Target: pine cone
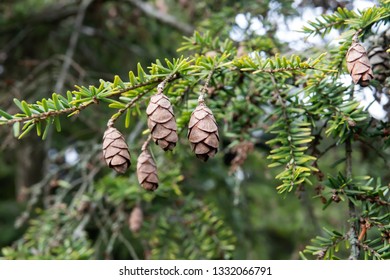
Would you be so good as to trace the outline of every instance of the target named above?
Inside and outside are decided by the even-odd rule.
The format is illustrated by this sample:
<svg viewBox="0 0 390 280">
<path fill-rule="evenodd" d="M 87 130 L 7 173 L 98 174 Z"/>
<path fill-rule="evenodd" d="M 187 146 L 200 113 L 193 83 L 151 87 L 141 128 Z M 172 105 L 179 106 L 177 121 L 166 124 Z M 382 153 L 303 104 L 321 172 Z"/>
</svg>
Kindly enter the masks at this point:
<svg viewBox="0 0 390 280">
<path fill-rule="evenodd" d="M 381 46 L 376 46 L 369 51 L 368 54 L 369 59 L 372 66 L 372 70 L 374 74 L 375 79 L 382 83 L 386 80 L 390 73 L 390 56 L 386 52 Z"/>
<path fill-rule="evenodd" d="M 189 124 L 188 138 L 191 144 L 192 149 L 195 153 L 197 157 L 206 162 L 210 157 L 214 157 L 218 150 L 219 143 L 219 139 L 218 128 L 215 120 L 211 110 L 206 106 L 204 102 L 200 102 L 199 104 L 193 112 L 190 119 Z"/>
<path fill-rule="evenodd" d="M 136 205 L 132 210 L 129 216 L 128 223 L 130 231 L 131 231 L 134 233 L 138 233 L 142 225 L 143 221 L 143 213 L 141 207 L 138 205 Z"/>
<path fill-rule="evenodd" d="M 130 159 L 130 155 L 128 147 L 122 134 L 115 128 L 109 127 L 105 132 L 103 138 L 103 155 L 106 162 L 109 167 L 114 169 L 117 173 L 125 173 L 128 168 L 129 168 L 131 164 Z"/>
<path fill-rule="evenodd" d="M 364 87 L 368 86 L 370 81 L 373 77 L 373 73 L 371 67 L 365 48 L 361 44 L 354 42 L 348 50 L 346 57 L 347 65 L 348 70 L 351 76 L 354 83 Z"/>
<path fill-rule="evenodd" d="M 234 157 L 231 162 L 230 164 L 230 168 L 229 173 L 232 174 L 238 170 L 238 168 L 242 166 L 246 160 L 248 156 L 254 149 L 254 145 L 252 142 L 248 141 L 243 141 L 235 145 L 231 150 L 231 152 L 234 153 Z"/>
<path fill-rule="evenodd" d="M 148 118 L 148 127 L 151 132 L 152 137 L 154 142 L 157 144 L 165 151 L 169 150 L 172 151 L 178 141 L 176 120 L 173 111 L 172 106 L 167 96 L 166 96 L 161 92 L 159 92 L 152 97 L 146 111 Z"/>
<path fill-rule="evenodd" d="M 137 175 L 139 183 L 141 184 L 143 188 L 149 191 L 153 191 L 157 189 L 158 187 L 158 181 L 157 168 L 155 163 L 151 155 L 147 149 L 146 149 L 142 151 L 142 152 L 139 156 L 137 162 Z"/>
</svg>

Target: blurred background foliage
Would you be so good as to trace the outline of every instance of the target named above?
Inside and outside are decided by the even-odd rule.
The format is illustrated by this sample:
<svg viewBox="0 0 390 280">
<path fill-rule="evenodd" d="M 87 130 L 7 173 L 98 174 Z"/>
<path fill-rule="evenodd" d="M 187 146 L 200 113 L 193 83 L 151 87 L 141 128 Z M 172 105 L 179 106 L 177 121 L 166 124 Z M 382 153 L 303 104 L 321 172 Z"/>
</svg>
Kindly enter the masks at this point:
<svg viewBox="0 0 390 280">
<path fill-rule="evenodd" d="M 329 188 L 324 193 L 322 184 L 284 194 L 278 194 L 274 187 L 280 184 L 274 179 L 278 171 L 266 167 L 271 162 L 267 159 L 270 149 L 264 142 L 272 137 L 266 134 L 257 136 L 258 142 L 247 139 L 246 125 L 263 110 L 255 105 L 249 109 L 246 100 L 237 100 L 234 111 L 228 113 L 234 124 L 230 132 L 241 135 L 240 147 L 225 139 L 220 153 L 206 164 L 195 159 L 184 145 L 179 145 L 173 154 L 165 154 L 157 149 L 152 149 L 159 168 L 160 184 L 158 191 L 149 194 L 139 187 L 135 173 L 135 163 L 126 176 L 117 176 L 103 165 L 100 145 L 108 115 L 114 111 L 100 107 L 88 108 L 75 119 L 65 120 L 61 133 L 51 133 L 45 142 L 31 134 L 21 140 L 16 140 L 8 128 L 1 126 L 0 177 L 0 255 L 16 259 L 295 259 L 313 237 L 323 233 L 323 227 L 343 229 L 347 228 L 348 212 L 346 204 L 331 204 L 324 212 L 322 195 L 328 199 L 333 194 Z M 220 39 L 233 38 L 235 46 L 249 52 L 253 49 L 261 49 L 266 57 L 280 53 L 289 55 L 293 53 L 308 57 L 316 55 L 327 48 L 329 41 L 326 36 L 318 42 L 307 41 L 303 48 L 299 42 L 285 40 L 289 25 L 302 18 L 308 11 L 318 14 L 334 12 L 338 7 L 357 8 L 362 4 L 373 5 L 374 1 L 269 0 L 221 1 L 159 0 L 151 1 L 131 0 L 2 0 L 0 4 L 0 107 L 15 114 L 15 107 L 11 104 L 13 97 L 31 102 L 50 95 L 53 91 L 60 93 L 79 85 L 96 84 L 99 79 L 112 80 L 115 74 L 125 78 L 129 70 L 136 70 L 137 63 L 148 65 L 157 59 L 178 57 L 176 51 L 181 45 L 183 36 L 190 36 L 195 29 Z M 354 162 L 354 173 L 382 177 L 383 182 L 389 182 L 388 163 L 362 145 L 355 145 Z M 132 156 L 136 157 L 143 140 L 144 120 L 135 118 L 128 129 L 120 128 L 126 134 Z M 321 169 L 323 173 L 337 174 L 345 169 L 342 163 L 344 152 L 335 149 L 321 159 Z M 133 209 L 139 206 L 142 210 L 142 223 L 137 227 L 131 219 Z M 340 256 L 348 257 L 346 252 Z"/>
</svg>

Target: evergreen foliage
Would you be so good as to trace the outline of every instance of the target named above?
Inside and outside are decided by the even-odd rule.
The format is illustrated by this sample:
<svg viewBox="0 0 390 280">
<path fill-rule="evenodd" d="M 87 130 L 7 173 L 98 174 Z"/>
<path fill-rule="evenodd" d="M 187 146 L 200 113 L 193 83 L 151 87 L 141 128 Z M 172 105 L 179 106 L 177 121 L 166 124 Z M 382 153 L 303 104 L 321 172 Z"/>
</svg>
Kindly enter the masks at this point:
<svg viewBox="0 0 390 280">
<path fill-rule="evenodd" d="M 341 31 L 340 45 L 331 48 L 327 53 L 283 55 L 266 42 L 267 38 L 256 38 L 252 35 L 239 45 L 226 36 L 216 36 L 216 30 L 195 31 L 192 36 L 185 37 L 176 58 L 137 64 L 136 71 L 130 71 L 126 77 L 115 75 L 112 80 L 100 79 L 97 84 L 88 86 L 79 85 L 63 94 L 56 92 L 35 102 L 14 98 L 17 113 L 0 110 L 0 126 L 12 126 L 14 136 L 20 139 L 34 133 L 45 140 L 53 129 L 60 133 L 74 119 L 78 118 L 93 107 L 106 113 L 107 126 L 116 126 L 124 134 L 131 134 L 139 121 L 142 132 L 140 141 L 128 140 L 133 161 L 141 151 L 141 147 L 150 132 L 146 128 L 146 108 L 159 83 L 164 83 L 164 94 L 170 98 L 176 117 L 180 146 L 172 153 L 164 153 L 153 145 L 152 154 L 157 164 L 160 183 L 156 192 L 145 192 L 138 184 L 133 165 L 125 176 L 116 177 L 104 166 L 99 145 L 82 145 L 78 147 L 79 161 L 75 166 L 64 166 L 47 174 L 43 181 L 31 187 L 33 194 L 23 220 L 31 218 L 26 233 L 11 247 L 3 248 L 2 253 L 6 259 L 73 259 L 108 258 L 119 243 L 124 243 L 127 252 L 115 257 L 163 259 L 231 259 L 240 242 L 234 232 L 234 226 L 226 222 L 228 214 L 222 212 L 213 201 L 198 194 L 196 186 L 188 187 L 192 170 L 191 148 L 186 138 L 190 116 L 207 81 L 205 102 L 212 111 L 219 126 L 222 153 L 228 155 L 230 150 L 246 140 L 268 148 L 268 168 L 275 168 L 276 192 L 290 200 L 289 193 L 311 189 L 317 192 L 315 199 L 322 200 L 326 212 L 331 205 L 346 205 L 348 216 L 343 227 L 329 229 L 324 228 L 300 254 L 302 258 L 335 259 L 388 259 L 390 255 L 390 201 L 388 177 L 376 173 L 362 174 L 353 171 L 357 161 L 353 158 L 359 143 L 366 144 L 375 153 L 381 154 L 387 168 L 390 122 L 375 120 L 360 104 L 354 96 L 361 87 L 341 82 L 339 77 L 346 74 L 345 56 L 354 36 L 364 42 L 376 30 L 371 27 L 390 23 L 390 4 L 382 1 L 378 6 L 356 12 L 340 7 L 334 13 L 323 15 L 302 29 L 309 36 L 324 36 L 333 30 Z M 140 233 L 130 234 L 126 225 L 128 212 L 137 204 L 141 205 L 146 217 Z M 333 151 L 342 157 L 336 164 L 342 164 L 345 170 L 329 172 L 327 155 Z M 372 81 L 370 87 L 378 91 L 390 86 L 388 77 L 385 85 L 379 85 Z M 40 199 L 52 191 L 51 201 L 46 201 L 42 206 Z M 209 161 L 221 161 L 221 156 L 204 163 L 214 165 Z M 262 48 L 258 41 L 271 48 Z"/>
</svg>

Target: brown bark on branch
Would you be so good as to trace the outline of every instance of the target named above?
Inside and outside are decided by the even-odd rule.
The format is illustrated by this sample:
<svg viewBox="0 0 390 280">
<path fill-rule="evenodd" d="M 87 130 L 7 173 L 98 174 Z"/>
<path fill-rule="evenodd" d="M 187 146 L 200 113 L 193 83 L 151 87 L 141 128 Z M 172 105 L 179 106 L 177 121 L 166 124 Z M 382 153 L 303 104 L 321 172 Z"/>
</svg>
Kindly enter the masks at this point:
<svg viewBox="0 0 390 280">
<path fill-rule="evenodd" d="M 357 260 L 359 257 L 360 251 L 358 238 L 357 221 L 357 215 L 355 206 L 353 202 L 349 199 L 348 201 L 350 230 L 349 231 L 348 236 L 351 246 L 350 254 L 349 259 L 352 260 Z M 346 176 L 347 180 L 352 179 L 352 150 L 351 137 L 348 137 L 345 143 L 346 163 Z M 351 190 L 354 188 L 349 184 L 347 187 Z"/>
</svg>

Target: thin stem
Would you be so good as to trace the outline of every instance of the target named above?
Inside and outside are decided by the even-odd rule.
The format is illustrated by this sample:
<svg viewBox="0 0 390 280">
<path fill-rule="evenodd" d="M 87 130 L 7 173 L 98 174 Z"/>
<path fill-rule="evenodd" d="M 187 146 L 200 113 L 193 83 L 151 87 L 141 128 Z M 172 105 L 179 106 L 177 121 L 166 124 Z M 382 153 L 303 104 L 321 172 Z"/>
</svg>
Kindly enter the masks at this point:
<svg viewBox="0 0 390 280">
<path fill-rule="evenodd" d="M 152 138 L 151 134 L 150 133 L 147 139 L 143 144 L 141 150 L 141 151 L 145 151 L 147 148 L 147 147 L 149 144 Z"/>
<path fill-rule="evenodd" d="M 133 246 L 126 238 L 123 234 L 122 232 L 119 232 L 118 238 L 125 246 L 128 250 L 131 256 L 134 260 L 139 260 L 139 258 Z"/>
<path fill-rule="evenodd" d="M 212 76 L 215 70 L 215 66 L 209 73 L 205 81 L 205 83 L 200 92 L 199 99 L 198 97 L 198 102 L 204 102 L 204 98 L 208 89 L 209 84 Z"/>
<path fill-rule="evenodd" d="M 365 145 L 374 151 L 378 157 L 380 157 L 383 161 L 385 165 L 386 163 L 386 166 L 388 162 L 386 157 L 375 147 L 370 143 L 366 141 L 363 139 L 359 138 L 358 140 Z"/>
<path fill-rule="evenodd" d="M 176 75 L 176 70 L 174 71 L 163 80 L 157 87 L 158 93 L 163 93 L 164 89 L 165 89 L 166 83 L 167 83 L 172 80 L 178 77 Z"/>
<path fill-rule="evenodd" d="M 383 259 L 379 252 L 378 251 L 372 248 L 366 244 L 359 242 L 358 245 L 360 247 L 365 251 L 369 251 L 371 254 L 375 255 L 375 257 L 379 259 Z"/>
<path fill-rule="evenodd" d="M 315 232 L 320 232 L 321 230 L 321 228 L 319 224 L 318 219 L 315 214 L 314 208 L 312 202 L 311 197 L 309 197 L 308 191 L 304 188 L 303 184 L 300 185 L 301 189 L 300 188 L 301 196 L 301 200 L 303 205 L 306 209 L 306 213 L 308 218 L 308 220 L 310 220 Z"/>
<path fill-rule="evenodd" d="M 271 73 L 269 74 L 276 73 L 291 71 L 308 70 L 317 70 L 327 72 L 334 72 L 333 70 L 329 69 L 318 69 L 312 66 L 306 66 L 304 67 L 299 66 L 295 67 L 287 67 L 275 69 L 258 69 L 252 72 L 253 74 L 262 73 Z"/>
<path fill-rule="evenodd" d="M 114 115 L 110 118 L 107 124 L 107 127 L 112 127 L 117 119 L 128 109 L 132 107 L 135 103 L 145 95 L 151 91 L 151 89 L 148 89 L 138 95 L 128 103 L 125 107 L 121 109 Z M 163 91 L 167 82 L 174 79 L 175 77 L 176 72 L 174 71 L 163 80 L 157 87 L 157 93 L 163 93 Z"/>
<path fill-rule="evenodd" d="M 364 226 L 361 226 L 361 233 L 359 234 L 358 241 L 360 242 L 365 238 L 367 231 L 368 228 Z"/>
<path fill-rule="evenodd" d="M 357 226 L 357 217 L 356 208 L 353 202 L 349 198 L 348 202 L 349 212 L 349 217 L 350 229 L 348 235 L 349 240 L 351 245 L 351 249 L 349 259 L 352 260 L 357 260 L 359 256 L 360 251 L 359 246 Z M 346 160 L 346 177 L 348 181 L 352 179 L 352 150 L 351 137 L 349 136 L 346 140 L 345 146 Z M 349 190 L 353 190 L 353 186 L 349 183 L 347 187 Z"/>
<path fill-rule="evenodd" d="M 315 157 L 317 157 L 317 160 L 321 157 L 323 156 L 329 151 L 333 148 L 337 146 L 337 143 L 332 143 L 334 144 L 331 144 L 327 147 Z"/>
<path fill-rule="evenodd" d="M 324 246 L 320 253 L 318 255 L 317 259 L 319 260 L 323 260 L 328 250 L 333 247 L 333 248 L 337 246 L 337 244 L 338 244 L 344 240 L 345 240 L 346 237 L 344 236 L 340 237 L 339 236 L 336 240 L 332 240 L 332 244 L 327 246 Z"/>
<path fill-rule="evenodd" d="M 352 43 L 357 43 L 358 41 L 358 37 L 363 30 L 364 29 L 358 29 L 354 35 L 353 35 L 352 39 Z"/>
<path fill-rule="evenodd" d="M 322 34 L 323 32 L 323 30 L 328 30 L 326 29 L 332 28 L 337 25 L 343 24 L 345 21 L 345 19 L 340 19 L 337 21 L 333 22 L 323 25 L 319 27 L 315 27 L 313 26 L 311 27 L 315 29 L 311 29 L 310 32 L 309 36 L 313 34 Z"/>
<path fill-rule="evenodd" d="M 107 127 L 112 127 L 117 119 L 128 109 L 132 107 L 135 103 L 145 95 L 151 91 L 149 90 L 145 90 L 145 91 L 141 93 L 134 98 L 128 103 L 127 103 L 125 107 L 119 110 L 118 111 L 118 112 L 111 117 L 107 123 Z"/>
</svg>

